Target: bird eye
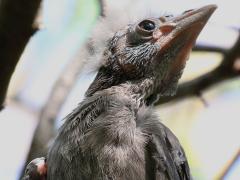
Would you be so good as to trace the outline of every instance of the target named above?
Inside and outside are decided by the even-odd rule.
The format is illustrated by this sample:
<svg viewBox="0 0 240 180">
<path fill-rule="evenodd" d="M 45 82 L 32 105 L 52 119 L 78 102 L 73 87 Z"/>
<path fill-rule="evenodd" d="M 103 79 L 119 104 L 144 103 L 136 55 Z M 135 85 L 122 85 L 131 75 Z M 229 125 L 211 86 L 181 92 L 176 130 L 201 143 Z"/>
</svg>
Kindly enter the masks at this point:
<svg viewBox="0 0 240 180">
<path fill-rule="evenodd" d="M 129 27 L 127 35 L 128 44 L 132 46 L 135 45 L 146 42 L 152 39 L 153 37 L 153 32 L 160 26 L 161 22 L 159 19 L 152 18 L 150 19 L 145 19 L 136 24 L 137 25 L 129 26 Z"/>
<path fill-rule="evenodd" d="M 143 30 L 150 31 L 154 30 L 156 26 L 155 27 L 155 23 L 149 20 L 145 20 L 139 23 L 139 27 L 143 29 Z"/>
</svg>

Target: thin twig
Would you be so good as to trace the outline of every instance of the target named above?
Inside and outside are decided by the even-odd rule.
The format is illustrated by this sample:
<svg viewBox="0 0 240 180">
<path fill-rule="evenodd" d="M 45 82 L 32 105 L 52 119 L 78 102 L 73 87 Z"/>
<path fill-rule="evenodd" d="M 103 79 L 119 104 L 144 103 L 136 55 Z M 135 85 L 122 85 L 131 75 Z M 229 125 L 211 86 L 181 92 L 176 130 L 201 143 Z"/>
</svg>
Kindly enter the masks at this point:
<svg viewBox="0 0 240 180">
<path fill-rule="evenodd" d="M 213 46 L 200 45 L 196 45 L 193 49 L 193 51 L 198 52 L 196 51 L 203 52 L 212 52 L 210 53 L 214 52 L 218 53 L 225 54 L 227 50 L 225 48 Z"/>
</svg>

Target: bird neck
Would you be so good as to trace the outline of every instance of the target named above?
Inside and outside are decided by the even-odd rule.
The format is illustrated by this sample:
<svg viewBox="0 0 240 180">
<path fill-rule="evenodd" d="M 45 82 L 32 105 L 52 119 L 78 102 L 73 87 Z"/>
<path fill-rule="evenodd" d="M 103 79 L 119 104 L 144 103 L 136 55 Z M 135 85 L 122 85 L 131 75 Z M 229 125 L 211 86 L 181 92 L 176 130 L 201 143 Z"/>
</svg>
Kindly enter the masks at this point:
<svg viewBox="0 0 240 180">
<path fill-rule="evenodd" d="M 138 94 L 145 100 L 153 93 L 154 89 L 154 80 L 151 78 L 145 78 L 145 79 L 134 82 L 131 83 L 133 91 L 133 93 Z"/>
<path fill-rule="evenodd" d="M 150 78 L 144 78 L 146 79 L 135 81 L 129 81 L 122 83 L 118 85 L 113 86 L 107 89 L 106 90 L 112 93 L 116 94 L 120 96 L 128 96 L 129 98 L 130 99 L 138 103 L 139 105 L 140 106 L 147 103 L 147 99 L 151 96 L 154 90 L 154 80 Z"/>
</svg>

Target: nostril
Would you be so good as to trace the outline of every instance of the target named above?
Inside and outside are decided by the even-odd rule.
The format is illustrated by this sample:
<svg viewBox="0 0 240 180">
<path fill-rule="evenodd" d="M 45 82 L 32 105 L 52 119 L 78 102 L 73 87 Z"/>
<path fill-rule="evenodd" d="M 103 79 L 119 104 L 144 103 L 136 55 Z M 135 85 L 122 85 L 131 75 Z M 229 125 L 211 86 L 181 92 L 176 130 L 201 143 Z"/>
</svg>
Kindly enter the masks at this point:
<svg viewBox="0 0 240 180">
<path fill-rule="evenodd" d="M 174 16 L 172 14 L 168 14 L 166 15 L 165 15 L 159 18 L 162 22 L 165 22 Z"/>
<path fill-rule="evenodd" d="M 174 16 L 171 14 L 169 14 L 164 16 L 167 18 L 172 18 Z"/>
<path fill-rule="evenodd" d="M 184 11 L 183 14 L 185 14 L 194 10 L 195 9 L 191 9 Z"/>
</svg>

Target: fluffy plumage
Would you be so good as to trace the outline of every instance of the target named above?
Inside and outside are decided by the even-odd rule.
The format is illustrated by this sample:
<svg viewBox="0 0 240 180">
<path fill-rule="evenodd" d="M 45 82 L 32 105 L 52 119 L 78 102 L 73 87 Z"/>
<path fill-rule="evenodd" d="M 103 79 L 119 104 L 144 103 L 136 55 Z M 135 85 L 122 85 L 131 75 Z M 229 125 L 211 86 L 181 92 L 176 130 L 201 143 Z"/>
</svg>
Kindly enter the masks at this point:
<svg viewBox="0 0 240 180">
<path fill-rule="evenodd" d="M 159 18 L 150 17 L 135 21 L 120 28 L 104 45 L 104 49 L 97 49 L 92 46 L 93 54 L 99 50 L 103 51 L 99 57 L 100 63 L 97 76 L 88 89 L 83 100 L 76 109 L 65 118 L 65 122 L 61 128 L 48 154 L 47 161 L 48 167 L 47 176 L 48 180 L 152 180 L 187 180 L 191 179 L 189 168 L 185 154 L 179 142 L 172 132 L 160 122 L 152 109 L 152 105 L 158 96 L 173 95 L 176 91 L 178 81 L 184 69 L 185 63 L 197 37 L 217 6 L 211 5 L 199 9 L 189 11 L 177 17 L 163 16 Z"/>
<path fill-rule="evenodd" d="M 96 93 L 92 96 L 86 99 L 68 116 L 49 154 L 48 161 L 49 166 L 48 173 L 48 180 L 55 179 L 62 179 L 69 180 L 74 179 L 85 180 L 108 180 L 112 179 L 117 180 L 123 179 L 134 180 L 157 179 L 190 179 L 189 170 L 185 155 L 176 137 L 172 134 L 168 128 L 161 124 L 158 118 L 152 110 L 152 108 L 148 107 L 141 101 L 140 94 L 136 95 L 131 91 L 136 91 L 138 87 L 134 87 L 130 84 L 119 85 Z"/>
</svg>

